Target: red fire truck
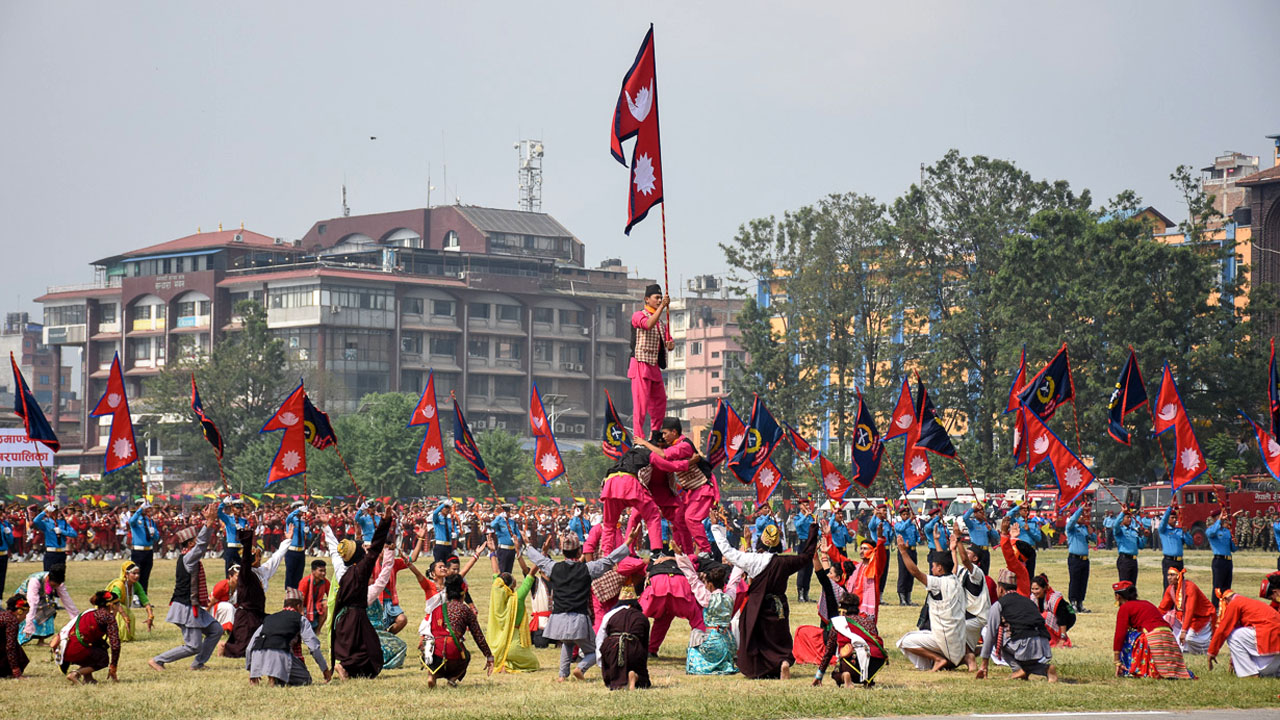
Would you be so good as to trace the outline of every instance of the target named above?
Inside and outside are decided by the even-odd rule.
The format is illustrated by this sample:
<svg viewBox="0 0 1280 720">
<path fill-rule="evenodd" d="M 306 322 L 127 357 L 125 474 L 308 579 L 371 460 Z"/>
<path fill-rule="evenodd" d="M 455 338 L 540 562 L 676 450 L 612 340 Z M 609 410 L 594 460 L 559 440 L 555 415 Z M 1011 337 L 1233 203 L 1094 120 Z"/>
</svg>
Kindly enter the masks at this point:
<svg viewBox="0 0 1280 720">
<path fill-rule="evenodd" d="M 1240 489 L 1226 489 L 1222 484 L 1188 484 L 1177 492 L 1177 504 L 1179 508 L 1179 525 L 1192 534 L 1195 547 L 1201 550 L 1208 545 L 1205 531 L 1210 513 L 1216 508 L 1225 507 L 1232 513 L 1243 510 L 1252 515 L 1256 512 L 1266 513 L 1272 510 L 1280 512 L 1280 488 L 1272 481 L 1253 476 L 1232 479 L 1232 483 L 1238 485 Z M 1172 491 L 1168 483 L 1141 487 L 1141 514 L 1157 520 L 1171 503 Z"/>
</svg>

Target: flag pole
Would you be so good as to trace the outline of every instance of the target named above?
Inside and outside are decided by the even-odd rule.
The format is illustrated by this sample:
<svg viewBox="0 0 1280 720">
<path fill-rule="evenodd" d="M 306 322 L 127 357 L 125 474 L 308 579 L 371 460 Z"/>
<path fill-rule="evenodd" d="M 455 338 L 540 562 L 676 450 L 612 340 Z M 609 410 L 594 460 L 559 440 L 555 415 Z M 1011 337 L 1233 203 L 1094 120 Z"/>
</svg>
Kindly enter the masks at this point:
<svg viewBox="0 0 1280 720">
<path fill-rule="evenodd" d="M 669 282 L 668 259 L 668 254 L 665 221 L 665 198 L 663 199 L 661 211 L 661 221 L 664 269 L 664 288 L 666 289 L 667 297 L 671 298 L 671 288 Z M 668 301 L 666 309 L 668 332 L 670 327 L 670 306 Z"/>
<path fill-rule="evenodd" d="M 442 468 L 444 472 L 445 482 L 446 497 L 451 497 L 450 484 L 449 475 L 447 465 L 447 458 Z"/>
<path fill-rule="evenodd" d="M 1160 452 L 1166 473 L 1166 477 L 1172 482 L 1171 470 L 1162 443 L 1161 437 L 1157 435 L 1155 438 Z M 1148 410 L 1154 426 L 1155 422 L 1154 412 L 1151 408 L 1151 404 L 1149 400 L 1147 403 Z"/>
<path fill-rule="evenodd" d="M 357 496 L 363 495 L 363 493 L 354 476 L 337 443 L 334 443 L 334 448 L 344 468 L 357 492 Z"/>
</svg>

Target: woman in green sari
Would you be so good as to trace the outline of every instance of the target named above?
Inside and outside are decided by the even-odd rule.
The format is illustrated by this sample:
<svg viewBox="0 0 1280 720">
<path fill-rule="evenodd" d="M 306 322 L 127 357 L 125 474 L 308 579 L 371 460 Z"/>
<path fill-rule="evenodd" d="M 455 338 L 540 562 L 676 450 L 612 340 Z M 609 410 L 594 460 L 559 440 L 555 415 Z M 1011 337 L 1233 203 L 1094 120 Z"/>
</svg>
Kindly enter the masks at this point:
<svg viewBox="0 0 1280 720">
<path fill-rule="evenodd" d="M 526 619 L 525 604 L 527 596 L 536 578 L 527 565 L 523 555 L 517 551 L 517 557 L 525 577 L 518 587 L 511 573 L 501 573 L 496 555 L 490 556 L 494 578 L 494 582 L 491 593 L 486 634 L 494 659 L 494 672 L 505 672 L 512 673 L 537 671 L 541 665 L 532 650 L 531 633 Z"/>
<path fill-rule="evenodd" d="M 129 642 L 136 639 L 136 633 L 132 606 L 135 596 L 141 606 L 147 613 L 146 626 L 149 633 L 154 623 L 154 613 L 148 597 L 140 582 L 140 568 L 131 561 L 125 561 L 121 567 L 121 574 L 107 585 L 105 590 L 115 594 L 120 600 L 117 606 L 117 622 L 121 641 Z"/>
</svg>

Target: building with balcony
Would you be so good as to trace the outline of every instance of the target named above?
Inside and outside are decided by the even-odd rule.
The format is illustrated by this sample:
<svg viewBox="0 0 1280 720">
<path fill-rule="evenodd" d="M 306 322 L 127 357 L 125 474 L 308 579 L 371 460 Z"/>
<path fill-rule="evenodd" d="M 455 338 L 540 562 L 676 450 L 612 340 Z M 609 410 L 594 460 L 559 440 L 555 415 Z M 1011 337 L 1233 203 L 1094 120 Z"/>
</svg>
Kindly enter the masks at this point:
<svg viewBox="0 0 1280 720">
<path fill-rule="evenodd" d="M 26 312 L 7 313 L 3 327 L 0 331 L 0 358 L 12 355 L 43 412 L 56 432 L 68 434 L 74 437 L 78 434 L 80 399 L 71 384 L 72 367 L 62 365 L 62 355 L 60 346 L 44 344 L 43 329 L 39 323 L 31 323 Z M 22 423 L 12 411 L 15 388 L 11 373 L 7 371 L 0 372 L 0 390 L 3 394 L 0 410 L 8 424 L 18 425 Z"/>
<path fill-rule="evenodd" d="M 503 429 L 525 434 L 530 390 L 536 382 L 557 431 L 569 447 L 599 435 L 598 421 L 606 389 L 616 397 L 626 397 L 629 332 L 626 309 L 639 298 L 620 263 L 594 269 L 583 267 L 584 245 L 569 230 L 547 214 L 464 206 L 447 206 L 328 219 L 314 223 L 300 240 L 289 241 L 242 229 L 198 234 L 94 261 L 97 282 L 83 286 L 50 288 L 38 301 L 44 305 L 46 342 L 83 349 L 83 397 L 101 395 L 113 355 L 120 351 L 130 398 L 145 398 L 145 382 L 176 357 L 198 357 L 240 326 L 231 309 L 241 299 L 255 299 L 265 307 L 270 331 L 283 341 L 291 367 L 307 377 L 309 394 L 329 412 L 355 412 L 367 393 L 393 391 L 420 394 L 432 370 L 440 402 L 456 393 L 474 430 Z M 87 463 L 98 463 L 107 427 L 86 423 L 81 445 Z"/>
</svg>

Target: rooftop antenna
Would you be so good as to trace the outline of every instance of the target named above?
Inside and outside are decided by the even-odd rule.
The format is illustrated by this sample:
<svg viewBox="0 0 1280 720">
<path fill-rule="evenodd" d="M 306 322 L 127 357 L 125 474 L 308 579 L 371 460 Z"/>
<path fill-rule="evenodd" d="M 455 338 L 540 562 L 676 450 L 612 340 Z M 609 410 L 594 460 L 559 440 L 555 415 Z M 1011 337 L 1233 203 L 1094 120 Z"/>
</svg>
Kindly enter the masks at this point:
<svg viewBox="0 0 1280 720">
<path fill-rule="evenodd" d="M 342 216 L 347 218 L 350 214 L 350 211 L 347 200 L 347 188 L 344 180 L 341 193 L 342 199 Z"/>
<path fill-rule="evenodd" d="M 518 155 L 518 208 L 527 212 L 542 212 L 542 160 L 544 153 L 542 140 L 526 139 L 513 143 Z"/>
</svg>

